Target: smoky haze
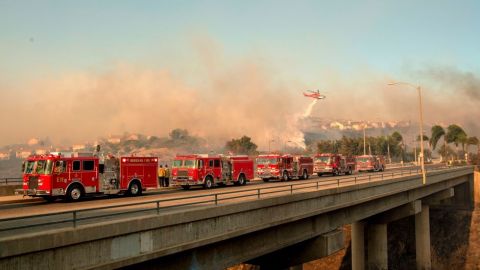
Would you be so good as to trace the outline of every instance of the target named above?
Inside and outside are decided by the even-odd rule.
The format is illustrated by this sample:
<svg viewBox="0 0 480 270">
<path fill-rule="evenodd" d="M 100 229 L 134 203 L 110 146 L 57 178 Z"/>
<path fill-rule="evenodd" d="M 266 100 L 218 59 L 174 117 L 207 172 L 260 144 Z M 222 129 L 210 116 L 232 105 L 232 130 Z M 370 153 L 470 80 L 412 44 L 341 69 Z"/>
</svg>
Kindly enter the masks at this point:
<svg viewBox="0 0 480 270">
<path fill-rule="evenodd" d="M 371 120 L 384 121 L 407 120 L 418 123 L 419 119 L 417 90 L 403 85 L 390 86 L 387 84 L 398 80 L 394 77 L 364 70 L 355 76 L 343 77 L 335 74 L 325 79 L 328 93 L 325 102 L 321 102 L 317 105 L 312 114 L 334 119 L 342 118 L 354 120 Z M 480 113 L 480 80 L 478 76 L 471 72 L 465 72 L 453 67 L 430 67 L 418 70 L 410 70 L 406 72 L 411 79 L 405 81 L 420 85 L 422 89 L 424 120 L 425 124 L 440 124 L 444 126 L 455 123 L 460 124 L 470 136 L 478 136 L 480 132 L 480 127 L 478 120 Z M 429 136 L 430 131 L 425 131 Z"/>
<path fill-rule="evenodd" d="M 279 133 L 286 137 L 295 131 L 288 127 L 291 115 L 295 113 L 304 100 L 293 98 L 291 89 L 301 89 L 300 87 L 276 80 L 270 75 L 273 73 L 253 62 L 243 61 L 212 72 L 198 86 L 192 87 L 166 70 L 152 70 L 124 65 L 118 66 L 107 72 L 67 74 L 60 77 L 38 81 L 16 91 L 7 88 L 1 91 L 1 105 L 7 113 L 1 114 L 0 120 L 10 132 L 0 134 L 2 143 L 23 142 L 30 137 L 48 137 L 57 142 L 67 139 L 69 141 L 92 140 L 98 137 L 127 132 L 166 136 L 173 128 L 186 128 L 193 134 L 205 137 L 212 144 L 219 143 L 224 144 L 226 139 L 241 136 L 245 134 L 251 136 L 261 144 L 263 140 Z"/>
<path fill-rule="evenodd" d="M 418 120 L 418 101 L 416 92 L 403 86 L 390 87 L 386 84 L 394 79 L 389 76 L 364 70 L 361 75 L 345 77 L 331 72 L 322 77 L 323 86 L 311 86 L 301 83 L 295 78 L 278 78 L 276 69 L 253 59 L 244 59 L 228 62 L 206 46 L 200 46 L 200 71 L 193 80 L 176 75 L 166 69 L 143 68 L 126 64 L 114 66 L 109 71 L 97 72 L 89 71 L 63 74 L 15 87 L 0 83 L 0 104 L 3 112 L 0 116 L 0 120 L 7 132 L 0 133 L 0 144 L 21 143 L 32 137 L 48 137 L 56 143 L 91 141 L 99 137 L 127 132 L 161 136 L 167 135 L 174 128 L 186 128 L 193 134 L 206 138 L 210 146 L 223 145 L 226 140 L 244 135 L 251 136 L 255 142 L 265 149 L 270 139 L 275 139 L 277 144 L 289 140 L 298 146 L 302 146 L 303 138 L 298 121 L 311 109 L 311 116 L 324 118 L 362 120 Z M 458 123 L 465 126 L 468 134 L 475 135 L 480 131 L 477 121 L 479 113 L 480 83 L 477 75 L 450 68 L 439 69 L 431 68 L 415 73 L 424 88 L 425 122 L 443 124 Z M 313 104 L 312 100 L 304 97 L 301 91 L 318 88 L 328 97 Z"/>
</svg>

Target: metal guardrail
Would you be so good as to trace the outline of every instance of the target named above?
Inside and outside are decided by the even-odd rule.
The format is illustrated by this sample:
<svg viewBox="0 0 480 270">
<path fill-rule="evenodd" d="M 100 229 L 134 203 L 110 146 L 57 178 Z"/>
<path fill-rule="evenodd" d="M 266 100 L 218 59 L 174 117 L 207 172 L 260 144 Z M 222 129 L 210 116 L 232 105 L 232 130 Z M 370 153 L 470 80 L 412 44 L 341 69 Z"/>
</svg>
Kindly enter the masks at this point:
<svg viewBox="0 0 480 270">
<path fill-rule="evenodd" d="M 23 181 L 24 180 L 20 177 L 7 177 L 5 178 L 0 178 L 0 185 L 21 185 Z"/>
<path fill-rule="evenodd" d="M 196 205 L 217 205 L 223 202 L 243 198 L 261 199 L 275 194 L 282 193 L 292 194 L 296 191 L 311 189 L 319 190 L 321 187 L 330 186 L 337 188 L 341 186 L 355 185 L 374 181 L 392 179 L 399 176 L 407 176 L 420 174 L 420 169 L 411 169 L 389 172 L 357 175 L 348 177 L 336 178 L 320 178 L 318 181 L 298 182 L 287 185 L 231 191 L 209 194 L 167 199 L 162 199 L 150 201 L 92 208 L 86 209 L 64 211 L 60 212 L 34 215 L 0 219 L 0 232 L 65 223 L 71 223 L 72 228 L 77 228 L 79 222 L 89 220 L 121 216 L 136 213 L 149 212 L 160 214 L 162 209 Z M 32 221 L 47 217 L 49 221 L 40 222 L 26 225 L 13 224 L 14 226 L 4 228 L 2 224 L 20 221 Z M 449 169 L 445 167 L 428 169 L 427 172 Z M 112 210 L 116 208 L 118 212 L 110 213 L 101 213 L 105 210 Z M 179 202 L 179 204 L 167 205 L 173 202 Z M 138 206 L 147 206 L 143 208 L 135 209 Z M 58 216 L 57 220 L 50 219 Z M 190 200 L 192 202 L 181 202 Z"/>
</svg>

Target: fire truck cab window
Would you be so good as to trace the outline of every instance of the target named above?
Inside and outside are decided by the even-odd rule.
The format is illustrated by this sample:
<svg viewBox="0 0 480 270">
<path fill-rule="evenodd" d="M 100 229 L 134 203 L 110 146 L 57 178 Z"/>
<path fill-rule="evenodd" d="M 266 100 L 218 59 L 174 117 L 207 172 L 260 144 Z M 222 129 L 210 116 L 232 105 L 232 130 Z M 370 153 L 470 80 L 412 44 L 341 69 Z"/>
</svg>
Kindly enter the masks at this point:
<svg viewBox="0 0 480 270">
<path fill-rule="evenodd" d="M 78 161 L 73 161 L 72 170 L 75 171 L 79 171 L 80 169 L 80 161 L 76 160 Z"/>
<path fill-rule="evenodd" d="M 83 170 L 90 171 L 94 170 L 94 161 L 92 160 L 86 160 L 84 161 L 83 162 Z"/>
<path fill-rule="evenodd" d="M 44 173 L 45 174 L 47 175 L 52 173 L 53 165 L 53 161 L 51 160 L 47 160 L 46 163 Z"/>
<path fill-rule="evenodd" d="M 36 164 L 35 173 L 40 174 L 44 174 L 45 169 L 45 165 L 46 161 L 44 160 L 38 160 Z"/>
<path fill-rule="evenodd" d="M 209 167 L 214 167 L 214 161 L 213 160 L 209 160 Z"/>
<path fill-rule="evenodd" d="M 219 166 L 220 168 L 220 160 L 214 160 L 214 167 L 218 168 Z"/>
<path fill-rule="evenodd" d="M 186 168 L 194 168 L 195 164 L 195 160 L 191 159 L 186 159 L 188 160 L 184 160 L 183 167 Z"/>
<path fill-rule="evenodd" d="M 196 167 L 200 168 L 203 168 L 204 164 L 203 160 L 198 160 L 198 166 Z"/>
<path fill-rule="evenodd" d="M 25 164 L 25 169 L 24 173 L 28 174 L 32 173 L 34 168 L 35 162 L 36 161 L 27 161 L 26 166 Z"/>
<path fill-rule="evenodd" d="M 55 167 L 54 172 L 57 173 L 61 173 L 66 171 L 66 162 L 63 161 L 63 160 L 59 160 L 55 162 Z"/>
</svg>

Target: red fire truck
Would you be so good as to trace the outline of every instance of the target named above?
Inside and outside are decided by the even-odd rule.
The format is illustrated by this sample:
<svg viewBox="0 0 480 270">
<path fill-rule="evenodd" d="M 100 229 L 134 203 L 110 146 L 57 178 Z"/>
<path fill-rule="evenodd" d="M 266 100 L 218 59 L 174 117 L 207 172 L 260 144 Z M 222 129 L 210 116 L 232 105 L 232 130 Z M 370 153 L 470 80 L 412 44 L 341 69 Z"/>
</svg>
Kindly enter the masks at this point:
<svg viewBox="0 0 480 270">
<path fill-rule="evenodd" d="M 318 176 L 322 176 L 324 174 L 330 174 L 335 176 L 341 174 L 347 175 L 352 174 L 355 170 L 355 158 L 351 157 L 347 157 L 339 154 L 327 153 L 322 153 L 314 155 L 314 173 L 317 173 Z"/>
<path fill-rule="evenodd" d="M 256 172 L 258 177 L 262 178 L 263 181 L 267 182 L 271 179 L 280 179 L 281 181 L 285 181 L 290 180 L 294 178 L 303 179 L 308 179 L 311 174 L 313 174 L 313 160 L 311 157 L 305 156 L 279 155 L 281 154 L 268 154 L 266 155 L 259 155 L 256 160 Z"/>
<path fill-rule="evenodd" d="M 358 171 L 371 171 L 369 172 L 378 171 L 384 171 L 385 169 L 385 161 L 384 156 L 376 155 L 364 155 L 360 156 L 357 156 L 356 161 Z"/>
<path fill-rule="evenodd" d="M 118 158 L 111 156 L 104 158 L 100 158 L 92 153 L 53 153 L 46 155 L 37 155 L 31 156 L 23 163 L 23 189 L 17 190 L 16 193 L 35 197 L 42 197 L 48 201 L 53 201 L 58 198 L 65 198 L 69 200 L 75 201 L 87 195 L 100 194 L 126 194 L 134 196 L 142 194 L 146 189 L 158 187 L 157 172 L 158 159 L 154 157 L 124 157 Z"/>
<path fill-rule="evenodd" d="M 253 161 L 247 156 L 233 156 L 211 155 L 177 155 L 173 162 L 172 169 L 172 185 L 180 186 L 184 189 L 188 189 L 192 186 L 202 186 L 205 188 L 211 188 L 216 185 L 224 185 L 232 183 L 236 185 L 245 185 L 246 183 L 254 178 L 254 174 Z"/>
</svg>

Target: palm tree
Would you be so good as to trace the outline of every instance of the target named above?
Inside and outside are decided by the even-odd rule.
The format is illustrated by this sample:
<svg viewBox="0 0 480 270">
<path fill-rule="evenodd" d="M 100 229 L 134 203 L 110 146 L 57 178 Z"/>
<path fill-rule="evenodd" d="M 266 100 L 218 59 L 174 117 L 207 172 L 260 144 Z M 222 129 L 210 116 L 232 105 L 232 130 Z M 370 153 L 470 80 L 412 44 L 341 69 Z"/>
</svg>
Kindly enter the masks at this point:
<svg viewBox="0 0 480 270">
<path fill-rule="evenodd" d="M 480 143 L 479 139 L 475 136 L 471 137 L 469 137 L 466 142 L 467 146 L 467 152 L 468 150 L 468 146 L 471 145 L 476 145 L 477 147 L 477 153 L 480 152 Z"/>
<path fill-rule="evenodd" d="M 467 138 L 467 135 L 465 131 L 459 126 L 454 124 L 448 126 L 446 135 L 445 136 L 447 143 L 454 143 L 457 149 L 457 156 L 458 154 L 458 145 L 461 144 L 462 146 L 463 151 L 464 149 Z"/>
<path fill-rule="evenodd" d="M 428 144 L 430 155 L 432 151 L 432 149 L 431 141 L 428 136 L 424 135 L 423 134 L 423 138 L 422 138 L 424 143 L 427 142 L 428 142 Z M 418 142 L 421 141 L 421 138 L 419 134 L 417 137 L 417 140 Z M 432 156 L 428 157 L 431 158 L 431 157 Z"/>
<path fill-rule="evenodd" d="M 393 145 L 397 146 L 394 148 L 398 154 L 398 156 L 400 156 L 403 163 L 404 157 L 404 150 L 403 141 L 403 137 L 398 131 L 394 131 L 389 137 L 391 138 Z"/>
<path fill-rule="evenodd" d="M 432 147 L 432 148 L 434 151 L 436 147 L 438 142 L 443 135 L 444 137 L 444 148 L 446 148 L 446 144 L 445 133 L 446 135 L 444 128 L 439 125 L 433 125 L 431 129 L 431 137 L 429 142 Z M 444 157 L 442 154 L 442 159 L 443 161 Z M 446 160 L 446 155 L 445 158 Z"/>
</svg>

